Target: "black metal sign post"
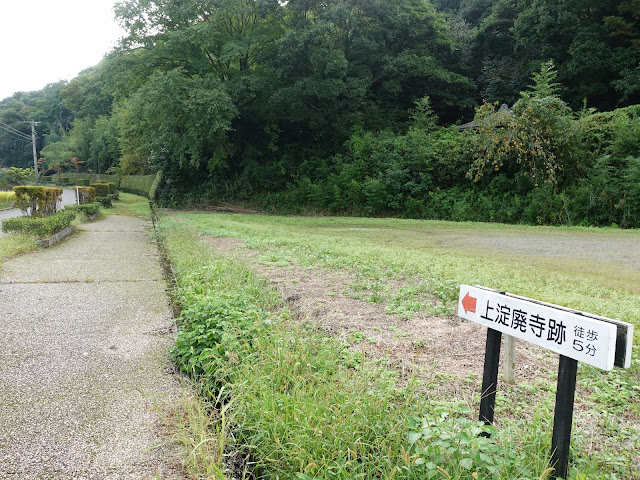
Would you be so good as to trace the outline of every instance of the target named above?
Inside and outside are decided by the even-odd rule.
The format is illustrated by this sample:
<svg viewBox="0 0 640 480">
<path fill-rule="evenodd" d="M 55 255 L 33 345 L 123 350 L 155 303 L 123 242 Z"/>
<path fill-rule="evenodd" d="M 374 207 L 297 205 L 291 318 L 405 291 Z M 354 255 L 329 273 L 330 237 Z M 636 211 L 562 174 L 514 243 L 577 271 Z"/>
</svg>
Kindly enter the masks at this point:
<svg viewBox="0 0 640 480">
<path fill-rule="evenodd" d="M 568 474 L 568 466 L 574 402 L 578 361 L 564 356 L 560 356 L 558 374 L 552 443 L 552 454 L 550 466 L 555 468 L 555 476 L 565 479 Z"/>
<path fill-rule="evenodd" d="M 497 388 L 498 375 L 502 333 L 496 330 L 488 329 L 487 334 L 483 379 L 481 396 L 479 420 L 492 425 L 494 418 L 494 411 Z"/>
<path fill-rule="evenodd" d="M 520 338 L 554 351 L 560 354 L 558 373 L 550 466 L 555 469 L 554 477 L 566 479 L 569 471 L 569 457 L 578 360 L 608 371 L 615 367 L 630 368 L 633 331 L 633 325 L 573 310 L 481 287 L 472 287 L 461 285 L 457 315 L 488 327 L 487 334 L 479 419 L 487 424 L 493 424 L 502 333 Z"/>
</svg>

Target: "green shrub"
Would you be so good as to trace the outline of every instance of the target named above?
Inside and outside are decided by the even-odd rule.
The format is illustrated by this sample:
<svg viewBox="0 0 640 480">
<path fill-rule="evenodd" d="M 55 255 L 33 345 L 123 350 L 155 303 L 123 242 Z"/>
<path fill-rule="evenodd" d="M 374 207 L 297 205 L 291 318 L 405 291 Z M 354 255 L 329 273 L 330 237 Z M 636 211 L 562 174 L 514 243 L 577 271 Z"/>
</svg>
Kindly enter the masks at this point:
<svg viewBox="0 0 640 480">
<path fill-rule="evenodd" d="M 69 177 L 58 177 L 58 179 L 57 183 L 60 185 L 67 186 L 71 184 L 71 181 Z"/>
<path fill-rule="evenodd" d="M 100 207 L 101 205 L 98 201 L 93 203 L 84 204 L 76 205 L 68 205 L 64 207 L 64 210 L 69 211 L 73 211 L 83 213 L 87 218 L 95 214 L 100 212 Z"/>
<path fill-rule="evenodd" d="M 62 193 L 62 189 L 53 187 L 27 186 L 17 186 L 13 188 L 16 195 L 16 207 L 21 209 L 24 214 L 28 214 L 34 217 L 39 217 L 51 215 L 57 211 Z"/>
<path fill-rule="evenodd" d="M 46 217 L 22 217 L 7 219 L 2 222 L 2 231 L 6 233 L 13 232 L 34 234 L 40 237 L 48 237 L 70 226 L 71 222 L 76 218 L 76 212 L 72 211 L 63 210 Z"/>
<path fill-rule="evenodd" d="M 110 190 L 109 183 L 105 182 L 94 182 L 90 185 L 95 189 L 95 193 L 97 197 L 105 197 L 111 193 Z"/>
<path fill-rule="evenodd" d="M 92 203 L 96 201 L 96 196 L 95 187 L 77 186 L 74 189 L 76 197 L 77 202 L 82 205 L 83 204 L 88 204 Z"/>
<path fill-rule="evenodd" d="M 119 179 L 118 175 L 100 174 L 96 174 L 85 172 L 81 173 L 67 172 L 60 174 L 55 174 L 51 177 L 53 182 L 60 184 L 60 180 L 64 178 L 68 179 L 69 185 L 80 185 L 82 184 L 81 180 L 88 180 L 90 184 L 85 186 L 89 186 L 95 182 L 112 182 L 117 183 Z"/>
<path fill-rule="evenodd" d="M 91 182 L 91 180 L 86 178 L 79 178 L 75 180 L 76 185 L 83 186 L 90 186 Z"/>
<path fill-rule="evenodd" d="M 107 208 L 111 208 L 112 206 L 112 199 L 111 197 L 107 195 L 108 196 L 100 196 L 96 197 L 96 201 L 99 202 L 102 207 Z"/>
</svg>

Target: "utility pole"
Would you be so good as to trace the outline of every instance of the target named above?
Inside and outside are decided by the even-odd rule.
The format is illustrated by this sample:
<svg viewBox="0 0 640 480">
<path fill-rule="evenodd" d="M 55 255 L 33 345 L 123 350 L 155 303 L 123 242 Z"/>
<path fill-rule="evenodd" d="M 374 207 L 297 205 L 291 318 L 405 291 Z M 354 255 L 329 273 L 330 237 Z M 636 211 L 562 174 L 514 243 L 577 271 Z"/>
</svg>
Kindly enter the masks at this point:
<svg viewBox="0 0 640 480">
<path fill-rule="evenodd" d="M 36 147 L 36 139 L 35 126 L 40 123 L 33 120 L 29 123 L 31 124 L 32 136 L 31 134 L 33 156 L 34 168 L 35 184 L 38 185 L 39 179 L 38 167 Z"/>
</svg>

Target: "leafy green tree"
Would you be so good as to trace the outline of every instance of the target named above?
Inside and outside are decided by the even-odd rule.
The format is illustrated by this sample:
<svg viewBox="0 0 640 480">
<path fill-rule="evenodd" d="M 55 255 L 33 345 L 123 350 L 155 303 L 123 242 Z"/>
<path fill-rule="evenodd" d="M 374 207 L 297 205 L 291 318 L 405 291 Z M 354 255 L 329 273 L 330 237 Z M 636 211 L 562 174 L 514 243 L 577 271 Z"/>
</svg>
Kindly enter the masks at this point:
<svg viewBox="0 0 640 480">
<path fill-rule="evenodd" d="M 543 64 L 540 71 L 533 75 L 533 83 L 528 90 L 521 92 L 521 98 L 514 105 L 512 111 L 495 111 L 495 105 L 485 104 L 477 109 L 475 121 L 477 125 L 477 134 L 475 138 L 476 157 L 468 174 L 469 178 L 477 182 L 491 173 L 503 171 L 511 175 L 521 175 L 530 179 L 533 186 L 538 186 L 543 183 L 556 186 L 577 173 L 580 166 L 578 162 L 579 157 L 580 133 L 578 123 L 571 109 L 557 94 L 559 86 L 555 81 L 557 75 L 552 61 Z"/>
<path fill-rule="evenodd" d="M 145 160 L 144 169 L 162 169 L 171 181 L 183 184 L 201 183 L 202 178 L 224 171 L 231 148 L 227 136 L 237 112 L 229 96 L 223 89 L 220 81 L 213 76 L 202 78 L 187 78 L 180 69 L 155 75 L 134 95 L 122 106 L 118 114 L 118 125 L 120 133 L 120 143 L 124 152 L 125 161 L 140 167 L 139 158 Z"/>
</svg>

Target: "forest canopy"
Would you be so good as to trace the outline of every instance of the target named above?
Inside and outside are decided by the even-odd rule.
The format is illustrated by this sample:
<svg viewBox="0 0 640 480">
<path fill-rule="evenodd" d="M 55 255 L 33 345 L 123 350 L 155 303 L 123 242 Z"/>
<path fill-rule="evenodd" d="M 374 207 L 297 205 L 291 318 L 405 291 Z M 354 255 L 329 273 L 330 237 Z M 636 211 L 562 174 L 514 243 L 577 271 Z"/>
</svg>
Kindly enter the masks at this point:
<svg viewBox="0 0 640 480">
<path fill-rule="evenodd" d="M 206 204 L 228 199 L 283 212 L 308 212 L 533 223 L 640 226 L 640 13 L 638 0 L 572 0 L 560 3 L 549 0 L 195 0 L 126 0 L 116 3 L 115 15 L 127 33 L 117 49 L 72 80 L 51 85 L 38 92 L 18 93 L 0 102 L 0 122 L 28 134 L 25 120 L 38 119 L 38 144 L 44 174 L 80 168 L 95 173 L 163 173 L 157 200 L 164 205 Z M 30 148 L 4 131 L 0 135 L 0 161 L 3 167 L 27 167 L 33 163 Z M 457 128 L 473 119 L 472 128 Z"/>
</svg>

